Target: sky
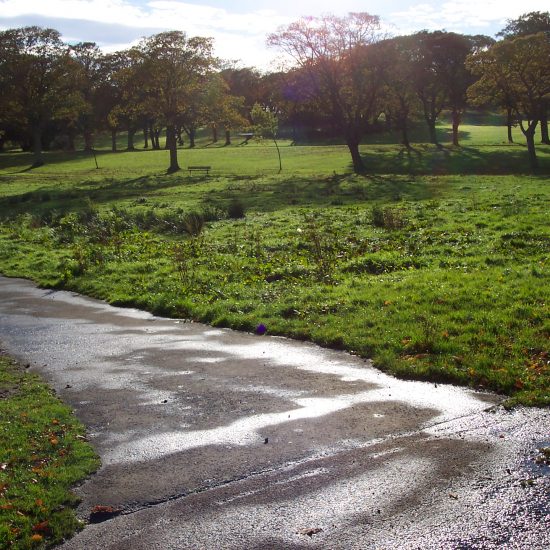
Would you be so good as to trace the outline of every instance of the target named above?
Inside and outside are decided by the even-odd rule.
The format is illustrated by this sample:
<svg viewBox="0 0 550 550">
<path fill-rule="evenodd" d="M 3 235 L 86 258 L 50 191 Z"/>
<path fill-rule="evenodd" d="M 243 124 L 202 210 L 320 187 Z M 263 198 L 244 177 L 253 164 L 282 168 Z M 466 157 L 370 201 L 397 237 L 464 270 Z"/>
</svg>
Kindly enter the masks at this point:
<svg viewBox="0 0 550 550">
<path fill-rule="evenodd" d="M 266 48 L 266 35 L 304 15 L 318 16 L 325 14 L 345 15 L 349 12 L 365 12 L 380 16 L 385 30 L 393 35 L 407 34 L 421 30 L 444 30 L 470 34 L 485 34 L 493 36 L 506 25 L 506 21 L 531 11 L 549 11 L 548 0 L 460 0 L 453 1 L 433 0 L 296 0 L 157 0 L 0 0 L 0 29 L 34 25 L 58 29 L 66 42 L 95 41 L 106 53 L 134 45 L 142 37 L 168 30 L 183 30 L 190 36 L 206 36 L 214 38 L 215 52 L 220 58 L 234 62 L 239 66 L 254 66 L 266 71 L 277 68 L 278 51 Z"/>
</svg>

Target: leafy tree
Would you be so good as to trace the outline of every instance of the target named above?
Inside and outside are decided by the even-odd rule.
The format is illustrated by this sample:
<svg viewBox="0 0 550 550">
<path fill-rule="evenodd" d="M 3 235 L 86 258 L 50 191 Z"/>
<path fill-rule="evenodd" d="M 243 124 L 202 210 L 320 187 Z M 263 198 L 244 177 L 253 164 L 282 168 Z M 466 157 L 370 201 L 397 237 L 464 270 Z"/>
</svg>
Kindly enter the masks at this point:
<svg viewBox="0 0 550 550">
<path fill-rule="evenodd" d="M 65 44 L 60 40 L 60 35 L 56 30 L 34 26 L 8 30 L 0 32 L 0 81 L 2 89 L 4 116 L 29 134 L 31 138 L 34 157 L 34 166 L 43 165 L 42 148 L 42 140 L 45 129 L 52 120 L 72 118 L 82 107 L 82 99 L 75 85 L 76 67 Z"/>
<path fill-rule="evenodd" d="M 363 172 L 365 167 L 359 151 L 359 145 L 368 122 L 376 112 L 376 103 L 382 82 L 375 65 L 371 61 L 368 47 L 379 40 L 379 18 L 365 13 L 351 13 L 345 17 L 328 16 L 303 18 L 268 36 L 268 44 L 279 48 L 291 56 L 297 65 L 309 78 L 311 92 L 320 106 L 330 115 L 333 122 L 344 136 L 352 158 L 353 167 L 356 172 Z"/>
<path fill-rule="evenodd" d="M 533 11 L 522 15 L 519 18 L 508 20 L 506 26 L 496 35 L 508 39 L 520 37 L 543 32 L 550 36 L 550 12 Z"/>
<path fill-rule="evenodd" d="M 451 111 L 452 123 L 452 139 L 455 146 L 459 146 L 459 127 L 463 113 L 467 106 L 467 89 L 476 80 L 465 66 L 466 57 L 471 53 L 488 47 L 495 41 L 482 35 L 470 36 L 444 31 L 423 31 L 407 37 L 400 38 L 403 42 L 403 55 L 408 56 L 412 69 L 412 79 L 421 105 L 432 143 L 437 143 L 436 123 L 443 109 L 447 108 Z"/>
<path fill-rule="evenodd" d="M 212 39 L 197 37 L 188 38 L 185 33 L 178 31 L 170 31 L 157 34 L 142 40 L 137 49 L 143 58 L 144 72 L 149 76 L 146 84 L 150 110 L 165 122 L 167 143 L 170 154 L 169 172 L 174 172 L 180 169 L 177 157 L 177 128 L 181 125 L 180 114 L 198 101 L 202 87 L 215 66 L 216 61 L 212 55 Z"/>
<path fill-rule="evenodd" d="M 408 37 L 396 37 L 379 43 L 377 47 L 379 51 L 378 59 L 381 64 L 382 75 L 384 85 L 381 96 L 382 96 L 381 109 L 385 112 L 386 120 L 402 133 L 402 142 L 409 150 L 410 146 L 408 131 L 411 118 L 420 113 L 420 106 L 414 85 L 414 66 L 411 62 L 408 46 Z"/>
<path fill-rule="evenodd" d="M 543 32 L 535 35 L 529 35 L 511 40 L 504 40 L 496 43 L 486 51 L 481 51 L 469 57 L 467 63 L 470 70 L 481 78 L 468 91 L 469 97 L 475 102 L 485 102 L 493 98 L 506 97 L 514 111 L 527 143 L 530 165 L 535 170 L 538 165 L 534 138 L 536 127 L 540 119 L 542 109 L 550 93 L 550 42 Z"/>
<path fill-rule="evenodd" d="M 223 78 L 226 82 L 228 86 L 229 92 L 232 96 L 243 98 L 243 110 L 246 115 L 249 115 L 255 103 L 262 103 L 263 85 L 262 75 L 255 68 L 242 68 L 226 67 L 220 73 Z"/>
<path fill-rule="evenodd" d="M 543 12 L 535 11 L 521 15 L 518 19 L 512 20 L 508 20 L 506 27 L 497 35 L 509 39 L 536 34 L 541 32 L 545 34 L 548 40 L 550 40 L 550 12 Z M 550 136 L 548 128 L 548 112 L 550 104 L 550 99 L 547 99 L 542 106 L 540 117 L 541 131 L 541 141 L 546 144 L 550 144 Z"/>
<path fill-rule="evenodd" d="M 102 54 L 100 50 L 96 44 L 92 42 L 82 42 L 69 47 L 71 56 L 76 62 L 77 69 L 76 74 L 77 79 L 76 84 L 82 97 L 83 105 L 78 121 L 81 130 L 84 138 L 84 149 L 89 152 L 93 147 L 93 134 L 97 126 L 97 112 L 99 107 L 97 99 L 98 88 L 101 82 Z"/>
</svg>

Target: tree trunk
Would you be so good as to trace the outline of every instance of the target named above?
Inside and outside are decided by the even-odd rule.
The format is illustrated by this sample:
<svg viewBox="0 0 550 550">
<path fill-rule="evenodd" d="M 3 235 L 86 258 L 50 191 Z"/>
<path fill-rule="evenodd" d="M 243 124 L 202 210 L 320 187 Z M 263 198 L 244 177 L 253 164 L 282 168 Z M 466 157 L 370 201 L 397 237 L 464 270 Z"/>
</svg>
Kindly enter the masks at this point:
<svg viewBox="0 0 550 550">
<path fill-rule="evenodd" d="M 452 138 L 453 146 L 459 147 L 459 138 L 458 133 L 459 127 L 461 120 L 461 113 L 457 110 L 453 108 L 452 115 Z"/>
<path fill-rule="evenodd" d="M 546 112 L 542 113 L 540 121 L 541 125 L 541 143 L 548 145 L 550 145 L 550 139 L 548 125 L 548 116 Z"/>
<path fill-rule="evenodd" d="M 230 130 L 226 129 L 225 132 L 225 146 L 227 146 L 231 145 L 231 135 Z"/>
<path fill-rule="evenodd" d="M 190 142 L 189 148 L 194 148 L 195 146 L 195 138 L 196 132 L 195 128 L 191 128 L 188 133 L 188 134 Z"/>
<path fill-rule="evenodd" d="M 93 149 L 93 134 L 90 130 L 86 130 L 83 132 L 84 142 L 84 151 L 89 152 Z"/>
<path fill-rule="evenodd" d="M 75 140 L 75 131 L 73 128 L 69 128 L 67 135 L 67 151 L 72 152 L 76 151 Z"/>
<path fill-rule="evenodd" d="M 514 118 L 513 120 L 513 112 L 511 107 L 507 107 L 507 127 L 508 143 L 514 143 L 513 138 L 512 131 Z"/>
<path fill-rule="evenodd" d="M 160 129 L 155 128 L 151 130 L 151 135 L 152 149 L 155 150 L 160 150 Z"/>
<path fill-rule="evenodd" d="M 130 151 L 135 151 L 134 141 L 134 137 L 136 132 L 135 129 L 130 129 L 128 130 L 127 141 L 127 150 Z"/>
<path fill-rule="evenodd" d="M 429 132 L 429 136 L 430 142 L 436 145 L 438 145 L 437 135 L 436 130 L 435 120 L 432 119 L 428 117 L 427 116 L 426 121 Z"/>
<path fill-rule="evenodd" d="M 148 149 L 149 147 L 149 128 L 146 124 L 143 129 L 143 133 L 144 143 L 143 147 L 144 149 Z"/>
<path fill-rule="evenodd" d="M 42 156 L 42 133 L 40 128 L 41 127 L 37 126 L 32 128 L 32 148 L 34 160 L 32 167 L 37 167 L 41 166 L 45 163 Z"/>
<path fill-rule="evenodd" d="M 364 173 L 366 169 L 359 152 L 359 140 L 352 138 L 348 138 L 346 142 L 352 158 L 353 168 L 355 173 Z"/>
<path fill-rule="evenodd" d="M 117 130 L 115 129 L 111 129 L 111 148 L 112 152 L 116 152 L 117 150 Z"/>
<path fill-rule="evenodd" d="M 213 143 L 217 143 L 218 141 L 218 134 L 217 127 L 218 126 L 214 125 L 212 127 L 212 139 Z"/>
<path fill-rule="evenodd" d="M 177 144 L 175 126 L 173 125 L 167 125 L 166 132 L 166 137 L 170 155 L 170 165 L 168 169 L 168 173 L 173 173 L 180 170 L 177 157 Z"/>
<path fill-rule="evenodd" d="M 538 170 L 538 160 L 536 155 L 535 140 L 535 133 L 538 120 L 534 120 L 527 123 L 529 124 L 525 127 L 522 122 L 520 122 L 521 128 L 524 135 L 526 139 L 528 152 L 529 163 L 532 170 Z"/>
<path fill-rule="evenodd" d="M 411 149 L 408 131 L 408 127 L 407 118 L 404 118 L 401 123 L 402 139 L 402 143 L 407 149 Z"/>
</svg>

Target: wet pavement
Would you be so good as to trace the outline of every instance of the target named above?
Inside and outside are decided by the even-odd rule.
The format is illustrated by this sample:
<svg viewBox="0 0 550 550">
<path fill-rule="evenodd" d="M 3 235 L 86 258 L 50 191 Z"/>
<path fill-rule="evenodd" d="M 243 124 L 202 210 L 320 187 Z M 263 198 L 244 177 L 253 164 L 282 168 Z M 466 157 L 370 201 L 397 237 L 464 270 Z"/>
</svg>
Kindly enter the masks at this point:
<svg viewBox="0 0 550 550">
<path fill-rule="evenodd" d="M 369 362 L 353 356 L 286 339 L 233 332 L 184 321 L 159 318 L 137 310 L 117 308 L 71 293 L 39 289 L 24 280 L 0 278 L 0 346 L 42 374 L 88 427 L 90 440 L 102 459 L 102 469 L 76 490 L 82 499 L 78 514 L 86 520 L 95 506 L 112 506 L 121 512 L 116 517 L 90 525 L 62 546 L 67 549 L 300 548 L 516 548 L 543 549 L 550 547 L 550 479 L 547 467 L 535 464 L 537 449 L 550 445 L 550 410 L 521 409 L 509 412 L 500 407 L 498 396 L 446 385 L 396 380 L 372 368 Z"/>
</svg>

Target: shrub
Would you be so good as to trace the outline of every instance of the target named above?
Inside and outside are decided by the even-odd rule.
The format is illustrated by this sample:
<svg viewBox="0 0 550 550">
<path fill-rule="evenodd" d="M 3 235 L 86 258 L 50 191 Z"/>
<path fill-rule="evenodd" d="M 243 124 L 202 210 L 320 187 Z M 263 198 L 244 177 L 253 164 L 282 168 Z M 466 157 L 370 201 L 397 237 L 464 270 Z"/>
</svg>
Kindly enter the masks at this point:
<svg viewBox="0 0 550 550">
<path fill-rule="evenodd" d="M 240 200 L 236 199 L 229 204 L 227 210 L 227 214 L 228 218 L 233 219 L 241 219 L 245 217 L 245 208 L 243 204 Z"/>
</svg>

